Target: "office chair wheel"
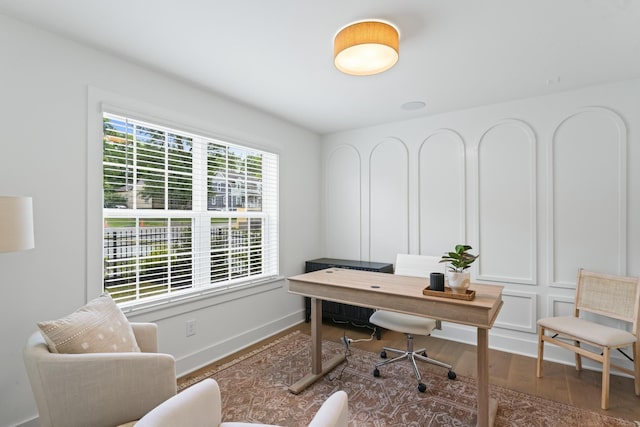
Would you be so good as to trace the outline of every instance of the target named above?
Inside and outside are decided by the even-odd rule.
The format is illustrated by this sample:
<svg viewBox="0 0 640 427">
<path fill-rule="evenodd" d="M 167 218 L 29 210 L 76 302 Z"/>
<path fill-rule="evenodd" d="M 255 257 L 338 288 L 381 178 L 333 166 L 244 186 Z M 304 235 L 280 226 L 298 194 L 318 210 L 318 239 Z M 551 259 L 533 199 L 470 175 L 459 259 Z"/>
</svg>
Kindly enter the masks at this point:
<svg viewBox="0 0 640 427">
<path fill-rule="evenodd" d="M 427 387 L 426 386 L 424 383 L 419 383 L 418 386 L 418 391 L 422 393 L 424 393 L 425 392 Z"/>
<path fill-rule="evenodd" d="M 451 370 L 450 369 L 448 373 L 448 377 L 451 381 L 452 380 L 456 379 L 457 376 L 455 372 Z"/>
<path fill-rule="evenodd" d="M 427 353 L 425 352 L 427 351 L 424 351 L 420 354 L 424 357 L 428 357 Z"/>
<path fill-rule="evenodd" d="M 387 355 L 386 351 L 383 350 L 380 354 L 380 357 L 384 359 L 388 358 L 387 357 Z"/>
<path fill-rule="evenodd" d="M 380 372 L 378 368 L 375 368 L 373 372 L 373 376 L 376 377 L 380 377 Z"/>
</svg>

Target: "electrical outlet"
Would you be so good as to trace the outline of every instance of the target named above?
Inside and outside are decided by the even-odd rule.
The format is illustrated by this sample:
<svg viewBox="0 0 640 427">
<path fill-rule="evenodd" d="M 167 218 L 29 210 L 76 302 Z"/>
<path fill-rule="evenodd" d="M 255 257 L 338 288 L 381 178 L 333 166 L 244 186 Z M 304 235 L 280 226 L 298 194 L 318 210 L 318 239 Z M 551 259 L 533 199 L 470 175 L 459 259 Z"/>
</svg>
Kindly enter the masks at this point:
<svg viewBox="0 0 640 427">
<path fill-rule="evenodd" d="M 188 337 L 192 336 L 196 334 L 196 321 L 195 319 L 191 319 L 186 322 L 186 336 Z"/>
</svg>

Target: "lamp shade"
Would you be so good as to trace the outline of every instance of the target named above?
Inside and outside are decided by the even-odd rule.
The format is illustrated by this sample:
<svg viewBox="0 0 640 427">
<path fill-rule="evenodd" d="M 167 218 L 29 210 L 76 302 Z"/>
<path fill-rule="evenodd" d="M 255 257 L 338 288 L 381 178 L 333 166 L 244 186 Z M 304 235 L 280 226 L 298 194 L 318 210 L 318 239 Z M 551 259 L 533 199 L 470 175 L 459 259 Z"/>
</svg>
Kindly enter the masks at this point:
<svg viewBox="0 0 640 427">
<path fill-rule="evenodd" d="M 34 248 L 33 218 L 32 198 L 28 197 L 22 197 L 0 196 L 0 252 L 12 252 Z"/>
<path fill-rule="evenodd" d="M 339 70 L 347 74 L 360 76 L 377 74 L 387 70 L 394 66 L 399 57 L 399 34 L 396 27 L 388 23 L 380 21 L 361 21 L 346 26 L 337 33 L 334 39 L 334 63 Z"/>
</svg>

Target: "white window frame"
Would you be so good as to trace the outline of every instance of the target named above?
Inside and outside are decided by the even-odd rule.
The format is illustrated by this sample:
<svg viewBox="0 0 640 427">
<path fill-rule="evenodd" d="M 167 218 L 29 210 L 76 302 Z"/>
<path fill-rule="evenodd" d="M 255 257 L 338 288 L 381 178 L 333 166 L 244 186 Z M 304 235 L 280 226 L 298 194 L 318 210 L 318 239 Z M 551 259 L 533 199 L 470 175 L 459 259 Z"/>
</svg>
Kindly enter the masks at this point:
<svg viewBox="0 0 640 427">
<path fill-rule="evenodd" d="M 237 146 L 273 153 L 279 156 L 278 152 L 250 142 L 241 141 L 221 134 L 200 123 L 194 124 L 194 119 L 172 111 L 168 111 L 116 94 L 89 87 L 88 95 L 87 172 L 87 281 L 85 300 L 89 300 L 97 296 L 102 292 L 103 250 L 102 151 L 102 119 L 104 111 L 175 129 L 230 143 Z M 119 304 L 125 312 L 145 312 L 165 308 L 170 308 L 190 302 L 214 298 L 220 301 L 227 301 L 282 287 L 283 279 L 279 274 L 279 237 L 278 208 L 276 204 L 268 229 L 271 239 L 275 239 L 275 274 L 265 277 L 227 282 L 223 287 L 219 284 L 195 288 L 187 291 L 153 298 L 147 298 L 135 302 Z M 207 305 L 218 302 L 208 301 Z"/>
</svg>

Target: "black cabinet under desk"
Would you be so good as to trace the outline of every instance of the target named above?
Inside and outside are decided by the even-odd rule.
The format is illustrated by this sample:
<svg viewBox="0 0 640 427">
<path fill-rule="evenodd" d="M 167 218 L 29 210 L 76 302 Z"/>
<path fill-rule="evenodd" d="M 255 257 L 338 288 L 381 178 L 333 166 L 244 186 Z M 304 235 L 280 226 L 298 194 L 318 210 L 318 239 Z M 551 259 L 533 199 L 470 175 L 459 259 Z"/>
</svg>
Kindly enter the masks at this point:
<svg viewBox="0 0 640 427">
<path fill-rule="evenodd" d="M 322 300 L 322 314 L 323 320 L 330 320 L 336 323 L 349 323 L 354 326 L 368 327 L 376 330 L 376 337 L 380 340 L 381 334 L 380 329 L 370 323 L 369 318 L 374 311 L 374 309 L 355 306 Z M 326 258 L 321 258 L 305 262 L 305 272 L 310 272 L 330 268 L 342 268 L 387 273 L 393 273 L 393 264 L 385 263 L 350 260 Z M 311 305 L 309 297 L 305 297 L 305 319 L 309 323 L 311 315 Z"/>
</svg>

